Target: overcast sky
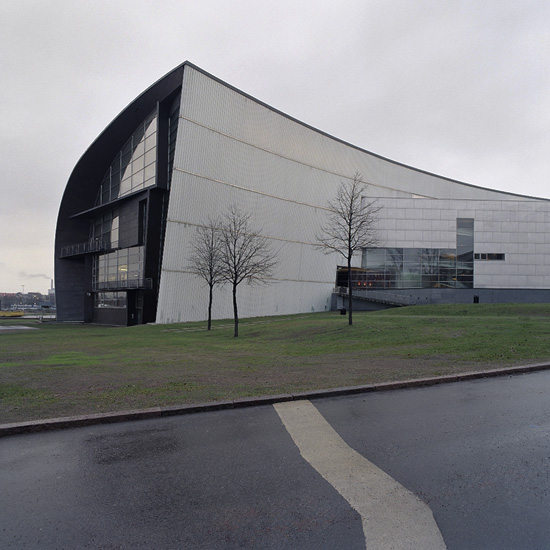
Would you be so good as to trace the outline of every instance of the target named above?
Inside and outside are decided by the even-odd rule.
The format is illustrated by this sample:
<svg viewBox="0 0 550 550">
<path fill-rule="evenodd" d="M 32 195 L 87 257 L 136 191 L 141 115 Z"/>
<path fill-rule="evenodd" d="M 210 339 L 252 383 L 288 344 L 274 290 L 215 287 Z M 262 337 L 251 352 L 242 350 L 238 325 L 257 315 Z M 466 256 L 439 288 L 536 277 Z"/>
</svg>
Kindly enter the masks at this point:
<svg viewBox="0 0 550 550">
<path fill-rule="evenodd" d="M 550 198 L 550 2 L 543 0 L 241 0 L 0 0 L 0 186 L 0 292 L 47 291 L 53 274 L 53 242 L 58 209 L 68 176 L 85 149 L 125 106 L 151 84 L 185 60 L 299 120 L 353 144 L 396 161 L 482 187 Z"/>
</svg>

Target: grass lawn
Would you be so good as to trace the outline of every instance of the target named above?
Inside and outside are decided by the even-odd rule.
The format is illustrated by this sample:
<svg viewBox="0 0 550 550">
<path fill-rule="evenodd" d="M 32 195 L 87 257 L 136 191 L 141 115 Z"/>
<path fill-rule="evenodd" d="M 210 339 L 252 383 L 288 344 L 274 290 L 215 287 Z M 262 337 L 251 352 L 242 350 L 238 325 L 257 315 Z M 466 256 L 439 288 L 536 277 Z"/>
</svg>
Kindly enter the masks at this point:
<svg viewBox="0 0 550 550">
<path fill-rule="evenodd" d="M 204 323 L 123 327 L 103 327 L 90 325 L 42 323 L 21 319 L 1 319 L 0 326 L 17 325 L 32 326 L 38 330 L 0 331 L 0 423 L 70 415 L 192 403 L 433 376 L 546 361 L 550 361 L 550 304 L 507 305 L 473 304 L 446 306 L 420 306 L 354 314 L 354 326 L 348 326 L 347 318 L 334 312 L 242 320 L 239 338 L 234 338 L 231 320 L 213 322 L 213 331 L 206 331 Z"/>
</svg>

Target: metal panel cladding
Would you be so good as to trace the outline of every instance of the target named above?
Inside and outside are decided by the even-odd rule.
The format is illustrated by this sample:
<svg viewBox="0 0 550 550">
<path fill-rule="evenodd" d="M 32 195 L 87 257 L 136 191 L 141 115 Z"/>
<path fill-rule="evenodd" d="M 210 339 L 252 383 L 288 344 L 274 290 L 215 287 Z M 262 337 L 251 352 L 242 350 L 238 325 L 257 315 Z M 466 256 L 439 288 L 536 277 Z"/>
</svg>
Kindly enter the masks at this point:
<svg viewBox="0 0 550 550">
<path fill-rule="evenodd" d="M 360 171 L 369 186 L 369 194 L 380 198 L 453 200 L 463 198 L 482 200 L 520 201 L 526 198 L 469 185 L 405 166 L 355 147 L 299 122 L 254 99 L 190 65 L 185 65 L 178 131 L 167 220 L 157 319 L 161 323 L 198 320 L 206 318 L 207 290 L 202 281 L 193 276 L 189 267 L 189 244 L 200 225 L 227 212 L 229 206 L 234 205 L 252 215 L 251 224 L 265 234 L 280 260 L 271 284 L 264 286 L 240 285 L 239 290 L 239 311 L 242 316 L 259 316 L 329 310 L 331 289 L 334 283 L 336 266 L 342 260 L 338 255 L 325 256 L 316 246 L 316 237 L 325 219 L 327 202 L 334 197 L 340 183 Z M 214 299 L 214 317 L 228 319 L 232 314 L 229 288 L 217 289 Z M 353 263 L 360 265 L 360 256 Z"/>
<path fill-rule="evenodd" d="M 224 214 L 231 204 L 252 215 L 251 224 L 267 237 L 273 250 L 277 252 L 279 260 L 272 284 L 255 286 L 244 283 L 239 287 L 239 312 L 244 316 L 257 316 L 328 310 L 338 257 L 324 255 L 316 246 L 315 237 L 324 218 L 326 203 L 334 194 L 342 178 L 340 174 L 320 168 L 324 157 L 332 155 L 331 146 L 340 144 L 291 120 L 193 68 L 185 67 L 178 132 L 166 231 L 157 322 L 168 322 L 204 319 L 206 314 L 207 291 L 202 282 L 190 273 L 188 262 L 190 242 L 197 228 L 208 220 Z M 215 293 L 214 304 L 215 317 L 220 318 L 232 317 L 230 289 L 222 289 Z"/>
</svg>

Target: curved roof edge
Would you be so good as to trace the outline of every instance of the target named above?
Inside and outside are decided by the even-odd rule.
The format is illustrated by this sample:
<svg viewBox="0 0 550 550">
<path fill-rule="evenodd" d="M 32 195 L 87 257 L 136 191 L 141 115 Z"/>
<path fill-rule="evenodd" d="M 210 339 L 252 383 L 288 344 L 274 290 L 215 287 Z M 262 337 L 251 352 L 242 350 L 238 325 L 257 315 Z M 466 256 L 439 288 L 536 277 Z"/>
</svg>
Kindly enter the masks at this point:
<svg viewBox="0 0 550 550">
<path fill-rule="evenodd" d="M 61 201 L 58 219 L 58 224 L 60 218 L 88 208 L 90 203 L 94 201 L 97 190 L 97 183 L 104 175 L 104 164 L 110 163 L 113 150 L 117 151 L 121 149 L 128 137 L 130 129 L 134 128 L 156 107 L 157 103 L 167 97 L 181 87 L 184 63 L 159 79 L 128 104 L 104 129 L 87 148 L 78 160 L 69 176 Z M 105 162 L 98 162 L 98 158 Z"/>
<path fill-rule="evenodd" d="M 292 116 L 287 114 L 226 82 L 188 61 L 186 61 L 179 67 L 188 66 L 251 100 L 292 121 L 329 138 L 357 150 L 395 165 L 399 166 L 424 174 L 448 181 L 454 183 L 477 189 L 504 194 L 506 195 L 525 198 L 542 201 L 550 201 L 550 198 L 539 197 L 495 189 L 465 182 L 412 166 L 406 164 L 372 152 L 325 132 Z"/>
<path fill-rule="evenodd" d="M 157 98 L 161 95 L 167 96 L 181 85 L 182 81 L 183 67 L 189 63 L 185 62 L 173 69 L 157 80 L 136 97 L 113 118 L 85 150 L 75 165 L 75 170 L 79 164 L 95 146 L 107 136 L 112 127 L 120 123 L 126 125 L 127 120 L 120 120 L 130 113 L 130 108 L 135 107 L 131 115 L 136 114 L 143 107 L 147 108 L 144 104 L 156 102 Z M 143 117 L 149 114 L 150 110 L 144 115 L 142 111 L 137 118 Z M 68 179 L 71 179 L 73 172 Z M 148 99 L 151 101 L 143 101 Z"/>
<path fill-rule="evenodd" d="M 121 124 L 126 126 L 127 121 L 121 119 L 126 119 L 131 107 L 140 105 L 149 96 L 158 97 L 161 88 L 171 89 L 165 92 L 165 96 L 182 84 L 184 67 L 188 66 L 226 87 L 259 104 L 277 114 L 313 131 L 349 147 L 392 164 L 411 170 L 457 184 L 486 191 L 494 192 L 510 196 L 542 201 L 550 201 L 548 198 L 527 195 L 486 187 L 465 182 L 406 164 L 367 150 L 330 134 L 281 111 L 215 76 L 187 60 L 161 77 L 140 94 L 123 109 L 113 119 L 83 153 L 76 164 L 68 180 L 69 183 L 77 173 L 81 163 L 91 151 L 95 149 L 104 139 L 108 139 L 108 135 L 114 126 Z"/>
</svg>

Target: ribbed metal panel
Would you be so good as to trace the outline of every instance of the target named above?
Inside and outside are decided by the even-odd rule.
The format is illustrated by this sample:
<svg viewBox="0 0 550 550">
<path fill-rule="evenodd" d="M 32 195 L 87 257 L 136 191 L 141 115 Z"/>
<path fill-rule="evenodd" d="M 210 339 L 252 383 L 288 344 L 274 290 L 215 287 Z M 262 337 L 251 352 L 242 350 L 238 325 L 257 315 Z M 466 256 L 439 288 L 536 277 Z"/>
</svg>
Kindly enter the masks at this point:
<svg viewBox="0 0 550 550">
<path fill-rule="evenodd" d="M 176 168 L 214 180 L 224 184 L 249 188 L 257 192 L 314 205 L 325 206 L 319 203 L 327 194 L 333 191 L 335 182 L 339 183 L 342 178 L 310 166 L 293 161 L 226 137 L 216 132 L 186 121 L 181 121 L 186 145 L 185 150 L 179 151 L 180 155 L 176 160 Z"/>
<path fill-rule="evenodd" d="M 317 132 L 276 112 L 197 71 L 186 71 L 184 96 L 186 104 L 185 116 L 203 126 L 214 129 L 220 133 L 279 155 L 336 175 L 337 178 L 352 177 L 356 171 L 360 171 L 368 182 L 381 187 L 375 191 L 378 196 L 393 196 L 397 192 L 423 195 L 435 198 L 464 198 L 465 194 L 472 199 L 522 200 L 504 193 L 465 185 L 388 161 Z"/>
<path fill-rule="evenodd" d="M 265 147 L 271 131 L 281 136 L 280 131 L 265 125 L 265 116 L 278 126 L 289 127 L 285 120 L 282 124 L 265 106 L 258 110 L 255 103 L 243 97 L 230 89 L 229 97 L 236 95 L 239 101 L 228 101 L 227 88 L 193 70 L 185 71 L 183 89 L 168 216 L 157 321 L 164 322 L 204 319 L 206 312 L 207 291 L 189 271 L 189 244 L 198 225 L 227 211 L 227 207 L 234 204 L 246 212 L 252 213 L 251 225 L 261 229 L 279 258 L 272 284 L 258 287 L 242 284 L 239 288 L 240 314 L 250 316 L 326 310 L 338 261 L 337 256 L 327 257 L 316 248 L 316 235 L 325 215 L 324 207 L 340 182 L 339 176 L 283 156 Z M 222 318 L 232 316 L 230 292 L 226 290 L 218 293 L 219 301 L 214 306 L 215 317 Z M 195 121 L 204 108 L 216 111 L 222 123 L 215 128 Z M 254 125 L 257 132 L 256 143 L 245 142 L 228 135 L 231 120 L 237 134 L 250 136 Z"/>
<path fill-rule="evenodd" d="M 185 66 L 161 278 L 157 322 L 198 320 L 206 318 L 207 288 L 188 271 L 189 243 L 199 225 L 226 212 L 230 204 L 252 214 L 251 224 L 260 229 L 280 256 L 272 285 L 255 287 L 243 284 L 239 288 L 239 304 L 242 317 L 326 310 L 337 266 L 343 259 L 337 255 L 325 256 L 316 246 L 316 238 L 326 218 L 326 203 L 334 197 L 340 182 L 359 171 L 371 185 L 370 193 L 387 201 L 380 215 L 380 227 L 385 246 L 454 247 L 456 217 L 474 217 L 467 214 L 473 208 L 481 214 L 488 201 L 494 203 L 494 211 L 503 210 L 502 204 L 536 203 L 528 199 L 465 185 L 396 164 L 354 148 L 286 117 L 191 67 Z M 214 311 L 215 318 L 232 317 L 229 289 L 216 292 Z M 512 259 L 506 281 L 519 284 L 513 273 L 513 247 L 501 250 Z M 528 281 L 538 286 L 548 283 L 545 275 L 533 273 Z M 479 272 L 481 284 L 489 284 L 482 271 L 493 269 L 484 267 Z M 545 243 L 530 243 L 538 252 Z M 522 207 L 514 206 L 518 223 Z M 546 203 L 540 212 L 549 215 Z M 543 219 L 540 229 L 548 231 Z M 471 200 L 457 204 L 464 196 Z M 523 213 L 537 210 L 529 206 Z M 440 200 L 422 199 L 414 197 L 430 197 Z M 478 200 L 479 210 L 471 205 Z"/>
<path fill-rule="evenodd" d="M 495 253 L 505 254 L 505 261 L 475 261 L 475 288 L 540 289 L 549 288 L 550 280 L 550 202 L 531 200 L 505 201 L 497 200 L 483 201 L 477 200 L 381 199 L 379 203 L 382 208 L 379 213 L 380 236 L 384 246 L 399 248 L 454 248 L 456 244 L 456 219 L 466 217 L 474 219 L 474 252 L 490 254 Z"/>
<path fill-rule="evenodd" d="M 275 284 L 267 286 L 250 286 L 244 283 L 238 287 L 238 296 L 239 316 L 244 317 L 291 314 L 301 312 L 329 311 L 330 305 L 330 290 L 323 285 L 312 283 L 299 285 L 302 292 L 296 292 L 296 283 L 292 281 L 281 281 Z M 176 298 L 172 301 L 164 299 L 163 304 L 162 315 L 157 322 L 166 323 L 204 320 L 207 315 L 208 293 L 207 287 L 198 280 L 193 278 L 186 278 L 177 273 L 163 271 L 164 286 L 162 291 L 166 299 L 170 294 Z M 228 287 L 216 287 L 214 294 L 213 307 L 215 318 L 231 318 L 233 314 L 231 292 Z"/>
</svg>

